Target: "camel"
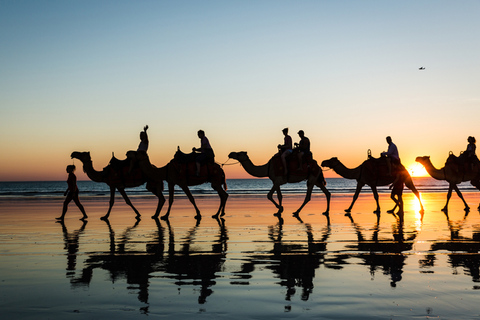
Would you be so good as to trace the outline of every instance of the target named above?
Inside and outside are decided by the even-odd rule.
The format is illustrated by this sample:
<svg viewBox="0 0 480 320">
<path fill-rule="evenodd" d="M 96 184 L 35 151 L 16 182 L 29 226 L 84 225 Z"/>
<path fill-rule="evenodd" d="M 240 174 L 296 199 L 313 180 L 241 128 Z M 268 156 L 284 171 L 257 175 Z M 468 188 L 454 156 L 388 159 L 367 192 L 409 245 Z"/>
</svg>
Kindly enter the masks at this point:
<svg viewBox="0 0 480 320">
<path fill-rule="evenodd" d="M 462 194 L 456 185 L 465 181 L 470 181 L 476 188 L 480 190 L 480 185 L 478 181 L 479 168 L 477 164 L 473 170 L 465 170 L 456 164 L 453 157 L 457 157 L 450 155 L 444 167 L 440 169 L 435 168 L 432 163 L 429 156 L 421 156 L 416 158 L 416 161 L 423 165 L 431 177 L 437 180 L 445 180 L 449 183 L 449 187 L 447 195 L 447 201 L 442 211 L 444 212 L 448 212 L 448 204 L 452 194 L 452 190 L 455 190 L 460 199 L 463 201 L 465 207 L 464 210 L 468 212 L 470 208 L 464 199 Z M 478 208 L 480 209 L 480 204 Z"/>
<path fill-rule="evenodd" d="M 310 165 L 309 169 L 307 170 L 296 171 L 297 162 L 292 158 L 291 163 L 290 174 L 283 175 L 283 170 L 276 170 L 274 160 L 275 162 L 275 157 L 271 158 L 266 164 L 258 166 L 253 164 L 246 152 L 242 151 L 243 152 L 231 152 L 228 157 L 239 161 L 247 173 L 255 177 L 268 177 L 273 183 L 271 190 L 267 193 L 267 198 L 274 204 L 278 211 L 275 215 L 280 215 L 283 211 L 282 201 L 283 197 L 281 191 L 280 186 L 287 183 L 295 183 L 307 180 L 307 192 L 304 201 L 297 211 L 293 213 L 294 216 L 298 216 L 303 207 L 310 201 L 313 188 L 315 185 L 321 189 L 327 198 L 327 209 L 323 214 L 328 216 L 330 207 L 330 199 L 331 195 L 325 186 L 326 184 L 322 171 L 315 160 L 312 159 L 308 164 L 305 160 L 303 164 L 304 168 Z M 275 191 L 277 194 L 278 203 L 272 198 Z"/>
<path fill-rule="evenodd" d="M 216 214 L 211 217 L 216 218 L 225 216 L 225 207 L 228 196 L 225 190 L 227 189 L 225 175 L 223 169 L 216 163 L 201 165 L 200 175 L 196 176 L 196 165 L 194 161 L 183 161 L 177 158 L 193 157 L 194 154 L 187 155 L 178 150 L 174 158 L 164 167 L 158 168 L 151 163 L 146 152 L 137 152 L 137 160 L 144 175 L 153 182 L 151 186 L 156 189 L 150 191 L 156 194 L 159 198 L 159 204 L 155 213 L 152 219 L 157 219 L 165 202 L 165 199 L 162 194 L 159 185 L 163 185 L 163 181 L 167 181 L 169 192 L 169 205 L 166 214 L 161 217 L 162 220 L 167 220 L 169 216 L 174 199 L 174 188 L 176 184 L 183 190 L 194 207 L 196 212 L 195 219 L 201 219 L 202 216 L 188 187 L 210 182 L 212 187 L 218 194 L 220 198 L 220 205 Z"/>
<path fill-rule="evenodd" d="M 108 219 L 115 201 L 115 190 L 118 190 L 128 205 L 133 209 L 136 214 L 136 218 L 139 219 L 141 215 L 131 202 L 126 193 L 125 188 L 142 186 L 141 185 L 148 181 L 141 174 L 140 170 L 135 170 L 129 173 L 129 162 L 118 160 L 113 156 L 108 166 L 103 169 L 103 171 L 98 171 L 93 168 L 93 164 L 91 159 L 90 152 L 80 152 L 76 151 L 71 154 L 71 158 L 79 159 L 83 164 L 83 170 L 92 181 L 97 182 L 106 183 L 110 188 L 110 195 L 109 208 L 107 214 L 100 219 L 104 220 Z"/>
<path fill-rule="evenodd" d="M 347 214 L 351 212 L 352 208 L 360 193 L 362 188 L 365 184 L 370 186 L 374 196 L 377 206 L 374 212 L 376 214 L 380 214 L 379 196 L 378 195 L 377 186 L 385 186 L 391 184 L 395 179 L 395 175 L 388 175 L 386 162 L 382 165 L 383 162 L 381 158 L 379 159 L 370 158 L 365 161 L 359 166 L 353 169 L 348 168 L 344 165 L 335 157 L 328 160 L 324 160 L 321 165 L 323 167 L 327 167 L 333 169 L 338 174 L 344 178 L 349 179 L 355 179 L 357 182 L 356 190 L 351 205 L 345 211 Z M 400 176 L 405 177 L 405 184 L 415 195 L 420 203 L 422 213 L 424 210 L 419 193 L 415 187 L 411 178 L 407 171 Z M 406 170 L 402 165 L 399 170 Z"/>
</svg>

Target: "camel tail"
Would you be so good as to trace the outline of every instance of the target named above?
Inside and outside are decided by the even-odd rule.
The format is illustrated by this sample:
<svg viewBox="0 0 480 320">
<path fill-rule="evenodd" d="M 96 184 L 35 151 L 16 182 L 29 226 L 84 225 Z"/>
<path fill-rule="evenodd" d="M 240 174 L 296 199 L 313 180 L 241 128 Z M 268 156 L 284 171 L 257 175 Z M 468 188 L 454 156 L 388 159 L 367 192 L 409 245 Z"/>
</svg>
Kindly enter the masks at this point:
<svg viewBox="0 0 480 320">
<path fill-rule="evenodd" d="M 223 183 L 224 189 L 226 192 L 228 188 L 227 185 L 225 175 L 223 178 Z"/>
<path fill-rule="evenodd" d="M 323 172 L 324 171 L 321 171 L 317 179 L 319 183 L 323 184 L 325 187 L 327 184 L 327 183 L 324 177 Z"/>
</svg>

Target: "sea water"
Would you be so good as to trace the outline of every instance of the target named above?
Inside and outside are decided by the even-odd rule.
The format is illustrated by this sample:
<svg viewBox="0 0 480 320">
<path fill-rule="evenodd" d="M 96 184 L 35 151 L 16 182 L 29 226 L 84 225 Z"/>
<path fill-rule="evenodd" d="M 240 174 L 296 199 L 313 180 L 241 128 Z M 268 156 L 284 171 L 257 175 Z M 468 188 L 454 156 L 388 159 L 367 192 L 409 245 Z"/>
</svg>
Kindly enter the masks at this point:
<svg viewBox="0 0 480 320">
<path fill-rule="evenodd" d="M 67 187 L 66 181 L 33 181 L 31 182 L 0 182 L 0 198 L 45 198 L 62 197 Z M 272 186 L 272 182 L 268 179 L 227 179 L 227 192 L 231 195 L 260 195 L 268 193 Z M 78 181 L 77 183 L 82 198 L 87 197 L 96 197 L 109 196 L 110 192 L 109 187 L 104 183 L 98 183 L 91 181 Z M 429 177 L 422 177 L 420 178 L 413 178 L 416 188 L 421 192 L 448 192 L 448 183 L 445 181 L 439 181 Z M 342 178 L 326 178 L 327 188 L 331 193 L 354 193 L 356 188 L 356 181 Z M 281 187 L 283 194 L 303 194 L 306 190 L 306 181 L 303 182 L 286 184 Z M 203 194 L 207 195 L 217 193 L 211 187 L 209 182 L 201 185 L 190 187 L 192 194 Z M 148 197 L 153 195 L 147 190 L 145 185 L 127 189 L 129 196 L 143 196 Z M 463 192 L 474 191 L 475 189 L 470 183 L 466 182 L 459 185 L 459 189 Z M 390 192 L 388 186 L 382 186 L 378 188 L 379 193 L 383 193 Z M 174 192 L 180 196 L 184 193 L 177 185 Z M 363 186 L 362 192 L 371 193 L 371 189 L 367 186 Z M 319 188 L 315 187 L 313 193 L 319 193 L 323 192 Z M 404 192 L 410 192 L 406 187 Z M 167 187 L 165 182 L 165 191 Z"/>
</svg>

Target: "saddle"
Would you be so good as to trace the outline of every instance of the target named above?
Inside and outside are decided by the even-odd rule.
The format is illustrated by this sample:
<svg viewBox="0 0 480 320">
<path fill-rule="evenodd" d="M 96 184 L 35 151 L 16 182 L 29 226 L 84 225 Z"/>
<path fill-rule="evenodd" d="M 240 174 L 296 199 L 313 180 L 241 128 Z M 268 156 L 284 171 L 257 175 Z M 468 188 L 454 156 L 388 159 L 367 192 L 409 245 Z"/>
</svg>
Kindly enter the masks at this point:
<svg viewBox="0 0 480 320">
<path fill-rule="evenodd" d="M 313 158 L 311 153 L 305 153 L 302 160 L 302 167 L 299 171 L 298 167 L 299 165 L 298 156 L 299 150 L 294 148 L 293 152 L 286 157 L 287 169 L 289 175 L 309 175 L 312 171 L 315 175 L 320 169 L 317 163 Z M 280 151 L 271 158 L 270 162 L 273 166 L 275 175 L 282 176 L 285 172 L 281 158 L 282 151 Z"/>
<path fill-rule="evenodd" d="M 139 167 L 137 162 L 133 160 L 135 151 L 127 151 L 127 158 L 123 160 L 118 159 L 113 155 L 108 165 L 103 169 L 103 173 L 106 178 L 108 178 L 109 182 L 115 184 L 123 183 L 126 184 L 132 184 L 144 180 L 143 174 Z M 131 163 L 133 161 L 133 166 Z"/>
<path fill-rule="evenodd" d="M 450 153 L 445 163 L 446 167 L 448 165 L 453 167 L 455 171 L 460 174 L 466 175 L 472 173 L 478 173 L 480 168 L 480 161 L 475 154 L 473 157 L 467 157 L 462 154 L 458 157 L 451 153 Z"/>
<path fill-rule="evenodd" d="M 374 158 L 369 153 L 368 159 L 363 162 L 364 169 L 369 171 L 373 174 L 377 174 L 377 178 L 384 177 L 388 176 L 388 168 L 387 159 L 384 155 L 379 158 Z M 405 170 L 404 166 L 400 163 L 396 163 L 393 161 L 391 161 L 391 176 L 395 176 L 401 171 Z"/>
<path fill-rule="evenodd" d="M 178 148 L 173 158 L 170 163 L 177 171 L 180 176 L 184 176 L 189 182 L 200 183 L 206 181 L 210 181 L 211 176 L 217 173 L 217 170 L 220 168 L 218 164 L 215 163 L 213 158 L 211 159 L 207 159 L 206 163 L 201 163 L 200 167 L 200 171 L 197 177 L 197 169 L 196 160 L 199 154 L 194 152 L 188 153 L 184 153 Z"/>
</svg>

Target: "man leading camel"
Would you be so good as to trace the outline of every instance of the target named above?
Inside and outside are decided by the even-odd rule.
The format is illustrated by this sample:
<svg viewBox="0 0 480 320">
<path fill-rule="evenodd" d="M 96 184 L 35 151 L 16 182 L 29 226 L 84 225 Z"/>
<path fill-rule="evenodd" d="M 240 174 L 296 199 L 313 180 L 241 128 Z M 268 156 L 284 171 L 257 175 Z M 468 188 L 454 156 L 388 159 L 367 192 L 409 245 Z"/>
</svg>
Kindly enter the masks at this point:
<svg viewBox="0 0 480 320">
<path fill-rule="evenodd" d="M 391 171 L 392 165 L 396 165 L 400 164 L 400 160 L 398 150 L 396 146 L 392 141 L 391 137 L 387 135 L 386 140 L 389 146 L 387 152 L 383 152 L 382 151 L 381 156 L 385 156 L 387 160 L 388 171 L 388 175 L 392 176 L 391 175 Z"/>
</svg>

